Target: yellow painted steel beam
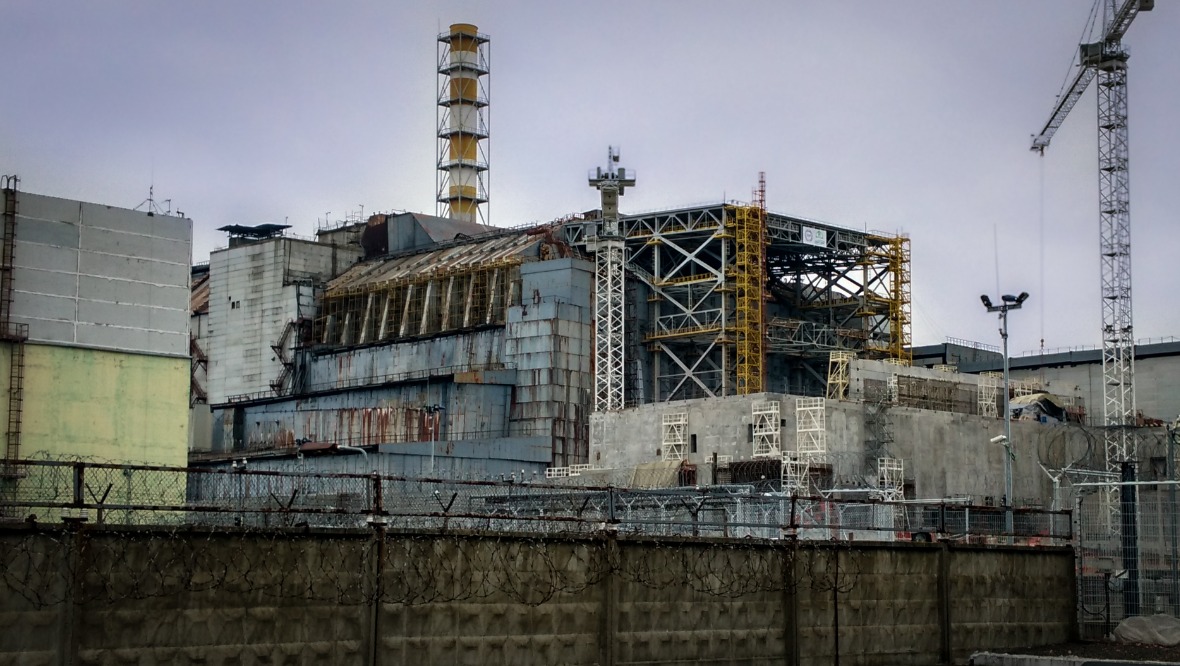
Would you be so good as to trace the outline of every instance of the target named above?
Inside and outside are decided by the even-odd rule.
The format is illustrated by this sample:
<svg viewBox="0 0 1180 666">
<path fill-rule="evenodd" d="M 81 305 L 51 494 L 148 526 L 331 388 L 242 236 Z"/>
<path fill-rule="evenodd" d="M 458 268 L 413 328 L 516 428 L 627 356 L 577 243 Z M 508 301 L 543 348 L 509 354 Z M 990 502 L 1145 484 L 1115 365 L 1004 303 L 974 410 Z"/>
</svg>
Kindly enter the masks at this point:
<svg viewBox="0 0 1180 666">
<path fill-rule="evenodd" d="M 661 287 L 682 285 L 694 283 L 713 281 L 717 281 L 717 276 L 711 273 L 699 273 L 656 281 L 656 285 Z"/>
<path fill-rule="evenodd" d="M 679 338 L 694 337 L 707 334 L 720 333 L 724 330 L 720 324 L 702 326 L 686 327 L 647 334 L 644 339 L 648 342 L 652 341 Z"/>
</svg>

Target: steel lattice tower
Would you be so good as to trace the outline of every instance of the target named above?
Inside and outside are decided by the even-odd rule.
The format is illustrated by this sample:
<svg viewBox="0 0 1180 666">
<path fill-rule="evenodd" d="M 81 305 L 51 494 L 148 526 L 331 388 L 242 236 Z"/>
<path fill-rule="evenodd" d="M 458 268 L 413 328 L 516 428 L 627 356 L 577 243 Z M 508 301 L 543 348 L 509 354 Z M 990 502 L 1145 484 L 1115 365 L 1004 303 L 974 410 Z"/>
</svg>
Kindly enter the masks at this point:
<svg viewBox="0 0 1180 666">
<path fill-rule="evenodd" d="M 1129 193 L 1129 155 L 1127 81 L 1128 55 L 1120 40 L 1140 11 L 1154 9 L 1154 0 L 1099 0 L 1103 13 L 1103 29 L 1100 41 L 1080 44 L 1080 56 L 1072 83 L 1059 94 L 1050 118 L 1039 134 L 1033 137 L 1032 149 L 1043 154 L 1053 136 L 1093 79 L 1098 78 L 1097 105 L 1099 169 L 1100 246 L 1104 399 L 1105 451 L 1107 470 L 1119 476 L 1123 462 L 1135 461 L 1138 453 L 1133 428 L 1136 421 L 1136 403 L 1134 385 L 1134 334 L 1132 317 Z M 1110 499 L 1112 518 L 1118 513 L 1117 491 L 1112 491 Z"/>
<path fill-rule="evenodd" d="M 1135 424 L 1136 406 L 1134 386 L 1134 341 L 1132 315 L 1129 196 L 1128 107 L 1127 100 L 1127 54 L 1119 40 L 1103 42 L 1101 59 L 1098 63 L 1098 129 L 1102 314 L 1105 446 L 1108 470 L 1118 473 L 1123 462 L 1137 460 L 1134 434 L 1129 428 Z M 1113 0 L 1106 2 L 1107 25 L 1113 18 L 1115 9 Z"/>
<path fill-rule="evenodd" d="M 765 334 L 764 293 L 766 279 L 766 238 L 765 173 L 760 173 L 752 205 L 739 207 L 735 210 L 734 233 L 735 256 L 732 277 L 735 294 L 735 349 L 736 393 L 740 395 L 758 393 L 765 390 L 765 355 L 763 343 Z"/>
<path fill-rule="evenodd" d="M 595 358 L 595 411 L 620 411 L 624 405 L 625 332 L 624 327 L 624 278 L 625 242 L 620 230 L 618 207 L 618 201 L 627 186 L 635 185 L 635 177 L 617 164 L 619 160 L 618 150 L 608 147 L 608 162 L 605 168 L 599 167 L 589 173 L 589 184 L 600 191 L 602 215 L 601 223 L 593 243 L 596 255 L 595 320 L 594 354 Z"/>
</svg>

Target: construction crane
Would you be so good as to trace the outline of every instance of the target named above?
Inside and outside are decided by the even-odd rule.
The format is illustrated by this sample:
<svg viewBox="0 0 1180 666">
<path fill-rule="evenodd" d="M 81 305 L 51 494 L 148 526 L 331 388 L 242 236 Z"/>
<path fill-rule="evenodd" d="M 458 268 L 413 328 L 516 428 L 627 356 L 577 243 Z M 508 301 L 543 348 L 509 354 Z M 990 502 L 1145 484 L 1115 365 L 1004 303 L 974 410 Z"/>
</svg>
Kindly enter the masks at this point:
<svg viewBox="0 0 1180 666">
<path fill-rule="evenodd" d="M 1104 398 L 1105 454 L 1108 471 L 1119 474 L 1123 464 L 1136 458 L 1135 436 L 1130 429 L 1136 418 L 1134 382 L 1134 339 L 1132 321 L 1129 193 L 1127 73 L 1128 54 L 1120 41 L 1139 12 L 1153 10 L 1155 0 L 1100 0 L 1095 7 L 1103 12 L 1103 29 L 1099 41 L 1081 44 L 1072 82 L 1059 96 L 1047 123 L 1032 140 L 1031 149 L 1043 155 L 1051 140 L 1092 80 L 1098 78 L 1097 103 L 1099 170 L 1101 280 Z"/>
</svg>

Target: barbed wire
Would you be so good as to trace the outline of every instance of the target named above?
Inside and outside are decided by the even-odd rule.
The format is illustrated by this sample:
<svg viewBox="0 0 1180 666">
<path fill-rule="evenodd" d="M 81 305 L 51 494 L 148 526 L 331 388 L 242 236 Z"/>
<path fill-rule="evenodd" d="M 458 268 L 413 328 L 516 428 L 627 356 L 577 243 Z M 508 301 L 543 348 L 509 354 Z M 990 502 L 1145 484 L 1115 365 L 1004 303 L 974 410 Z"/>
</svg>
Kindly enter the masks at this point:
<svg viewBox="0 0 1180 666">
<path fill-rule="evenodd" d="M 685 588 L 695 594 L 726 598 L 797 589 L 801 585 L 840 591 L 855 585 L 860 575 L 860 557 L 846 545 L 829 563 L 820 556 L 829 540 L 908 538 L 907 531 L 921 530 L 960 537 L 992 538 L 1002 533 L 1000 514 L 993 509 L 935 504 L 894 504 L 794 497 L 737 486 L 632 489 L 406 478 L 376 475 L 312 474 L 121 465 L 75 461 L 19 461 L 1 488 L 0 559 L 0 583 L 35 609 L 65 603 L 107 604 L 211 593 L 240 595 L 245 602 L 294 599 L 346 606 L 381 603 L 407 606 L 498 599 L 530 607 L 577 596 L 609 579 L 655 589 Z M 1021 511 L 1015 524 L 1020 535 L 1069 538 L 1068 512 Z M 798 562 L 799 548 L 812 550 Z"/>
</svg>

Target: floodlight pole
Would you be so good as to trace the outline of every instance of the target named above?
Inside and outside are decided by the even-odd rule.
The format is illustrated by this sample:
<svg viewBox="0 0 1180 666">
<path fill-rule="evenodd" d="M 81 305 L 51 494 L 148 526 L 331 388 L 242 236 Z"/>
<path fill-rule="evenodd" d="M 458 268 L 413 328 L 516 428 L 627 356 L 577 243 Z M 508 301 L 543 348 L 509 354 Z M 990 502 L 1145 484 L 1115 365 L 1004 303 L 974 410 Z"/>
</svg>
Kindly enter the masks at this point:
<svg viewBox="0 0 1180 666">
<path fill-rule="evenodd" d="M 1013 479 L 1011 417 L 1010 402 L 1010 367 L 1008 345 L 1007 318 L 1008 307 L 1004 304 L 1001 308 L 1000 318 L 1003 353 L 1003 370 L 1004 434 L 1006 439 L 1004 444 L 1005 450 L 1003 457 L 1005 486 L 1004 493 L 1005 523 L 1005 533 L 1010 536 L 1014 533 L 1014 520 L 1012 511 L 1014 487 Z"/>
<path fill-rule="evenodd" d="M 1001 325 L 999 330 L 1002 340 L 1003 370 L 1003 407 L 1004 429 L 1004 496 L 1003 501 L 1005 520 L 1005 534 L 1011 537 L 1014 533 L 1013 504 L 1013 443 L 1011 431 L 1010 386 L 1010 364 L 1009 360 L 1007 315 L 1009 310 L 1021 309 L 1022 304 L 1028 297 L 1028 292 L 1023 292 L 1018 296 L 1002 295 L 1000 305 L 994 305 L 986 295 L 980 297 L 988 312 L 998 312 Z"/>
</svg>

